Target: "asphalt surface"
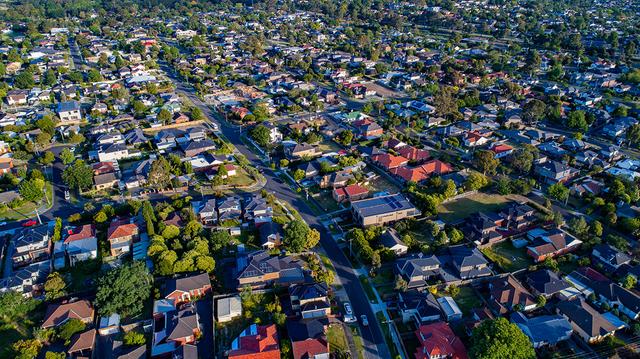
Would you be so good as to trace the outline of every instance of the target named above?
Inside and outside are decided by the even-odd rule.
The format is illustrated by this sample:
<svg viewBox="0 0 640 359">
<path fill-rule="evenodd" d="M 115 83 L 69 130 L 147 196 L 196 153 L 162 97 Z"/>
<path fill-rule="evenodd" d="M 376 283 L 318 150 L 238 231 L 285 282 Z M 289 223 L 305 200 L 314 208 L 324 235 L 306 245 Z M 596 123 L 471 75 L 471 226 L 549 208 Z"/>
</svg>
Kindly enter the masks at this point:
<svg viewBox="0 0 640 359">
<path fill-rule="evenodd" d="M 198 106 L 209 119 L 217 125 L 221 133 L 250 161 L 253 166 L 264 168 L 264 175 L 267 180 L 264 189 L 275 194 L 278 198 L 287 202 L 296 209 L 309 226 L 318 230 L 321 236 L 320 242 L 328 257 L 332 262 L 336 270 L 337 275 L 349 298 L 357 318 L 364 314 L 368 317 L 369 325 L 361 328 L 364 343 L 365 357 L 370 358 L 392 358 L 386 344 L 382 331 L 363 288 L 349 261 L 336 242 L 319 221 L 317 216 L 303 200 L 269 168 L 262 165 L 262 160 L 242 142 L 240 129 L 222 120 L 219 114 L 214 111 L 196 96 L 195 89 L 175 76 L 174 71 L 165 65 L 161 67 L 173 81 L 176 86 L 176 92 L 188 98 L 194 105 Z"/>
</svg>

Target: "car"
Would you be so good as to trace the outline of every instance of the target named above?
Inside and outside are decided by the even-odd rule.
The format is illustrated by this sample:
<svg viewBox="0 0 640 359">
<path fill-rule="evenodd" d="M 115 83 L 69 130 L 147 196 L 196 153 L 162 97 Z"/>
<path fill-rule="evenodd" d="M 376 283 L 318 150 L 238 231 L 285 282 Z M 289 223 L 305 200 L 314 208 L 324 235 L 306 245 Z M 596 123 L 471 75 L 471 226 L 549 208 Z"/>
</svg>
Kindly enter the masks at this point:
<svg viewBox="0 0 640 359">
<path fill-rule="evenodd" d="M 37 221 L 33 219 L 26 221 L 23 223 L 22 224 L 23 227 L 28 227 L 35 226 L 37 223 Z"/>
<path fill-rule="evenodd" d="M 345 303 L 344 306 L 344 322 L 347 323 L 352 323 L 357 321 L 356 317 L 354 316 L 350 303 Z"/>
<path fill-rule="evenodd" d="M 368 326 L 369 322 L 368 324 L 368 319 L 366 315 L 361 315 L 361 321 L 363 326 Z"/>
<path fill-rule="evenodd" d="M 344 303 L 345 314 L 352 315 L 353 315 L 353 313 L 350 303 L 346 302 L 348 303 Z"/>
<path fill-rule="evenodd" d="M 0 226 L 4 226 L 7 225 L 7 222 L 0 222 Z"/>
<path fill-rule="evenodd" d="M 69 201 L 70 199 L 70 192 L 67 190 L 65 190 L 64 195 L 65 200 Z"/>
</svg>

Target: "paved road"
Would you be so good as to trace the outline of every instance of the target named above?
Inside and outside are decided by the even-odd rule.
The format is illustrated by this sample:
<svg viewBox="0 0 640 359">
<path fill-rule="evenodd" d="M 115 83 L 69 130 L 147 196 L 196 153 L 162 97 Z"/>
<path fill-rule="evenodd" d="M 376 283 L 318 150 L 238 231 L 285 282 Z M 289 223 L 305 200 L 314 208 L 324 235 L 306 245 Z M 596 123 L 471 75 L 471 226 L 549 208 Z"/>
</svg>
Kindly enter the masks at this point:
<svg viewBox="0 0 640 359">
<path fill-rule="evenodd" d="M 321 244 L 336 269 L 336 273 L 347 293 L 355 313 L 359 317 L 363 314 L 368 316 L 369 326 L 361 328 L 364 342 L 365 354 L 366 358 L 390 358 L 391 356 L 386 344 L 379 324 L 375 318 L 375 314 L 372 310 L 365 292 L 349 261 L 332 237 L 321 224 L 316 215 L 302 199 L 269 168 L 265 167 L 264 175 L 267 180 L 264 188 L 268 191 L 275 194 L 278 198 L 287 202 L 297 210 L 310 227 L 317 229 L 321 235 Z M 256 167 L 263 165 L 261 159 L 248 148 L 241 140 L 240 129 L 220 119 L 222 118 L 197 97 L 193 88 L 175 76 L 174 72 L 165 65 L 161 67 L 176 84 L 176 92 L 186 97 L 202 110 L 209 119 L 216 124 L 224 136 Z"/>
</svg>

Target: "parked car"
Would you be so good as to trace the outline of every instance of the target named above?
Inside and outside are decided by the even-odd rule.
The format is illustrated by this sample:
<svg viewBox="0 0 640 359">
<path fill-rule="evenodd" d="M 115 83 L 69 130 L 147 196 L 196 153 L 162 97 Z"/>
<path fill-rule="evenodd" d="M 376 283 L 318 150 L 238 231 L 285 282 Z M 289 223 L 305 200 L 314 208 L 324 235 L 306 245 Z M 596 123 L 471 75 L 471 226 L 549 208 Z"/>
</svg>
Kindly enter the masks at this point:
<svg viewBox="0 0 640 359">
<path fill-rule="evenodd" d="M 344 318 L 344 322 L 347 323 L 351 323 L 357 321 L 353 313 L 350 303 L 346 302 L 348 303 L 344 303 L 344 313 L 345 311 Z"/>
<path fill-rule="evenodd" d="M 23 228 L 24 227 L 28 227 L 35 226 L 37 223 L 37 221 L 33 219 L 26 221 L 22 223 Z"/>
<path fill-rule="evenodd" d="M 363 326 L 368 326 L 369 322 L 368 324 L 368 319 L 366 315 L 361 315 L 361 321 Z"/>
<path fill-rule="evenodd" d="M 69 201 L 70 199 L 70 192 L 67 190 L 66 189 L 64 193 L 65 199 L 65 200 Z"/>
</svg>

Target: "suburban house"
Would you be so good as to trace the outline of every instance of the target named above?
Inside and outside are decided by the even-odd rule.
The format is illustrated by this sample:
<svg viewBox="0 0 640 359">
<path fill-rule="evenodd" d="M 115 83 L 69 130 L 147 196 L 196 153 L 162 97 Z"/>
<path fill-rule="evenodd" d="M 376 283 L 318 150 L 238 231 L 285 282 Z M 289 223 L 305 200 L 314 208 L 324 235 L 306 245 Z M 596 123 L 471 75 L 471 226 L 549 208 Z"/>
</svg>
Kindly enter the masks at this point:
<svg viewBox="0 0 640 359">
<path fill-rule="evenodd" d="M 78 301 L 56 304 L 49 304 L 45 315 L 43 324 L 40 326 L 44 329 L 51 328 L 56 328 L 65 323 L 71 319 L 77 319 L 86 324 L 92 324 L 94 317 L 94 309 L 88 300 L 78 300 Z"/>
<path fill-rule="evenodd" d="M 66 102 L 60 102 L 57 107 L 56 111 L 60 119 L 60 123 L 64 125 L 71 123 L 79 123 L 82 119 L 80 104 L 76 101 L 68 101 Z"/>
<path fill-rule="evenodd" d="M 238 282 L 238 288 L 242 288 L 248 285 L 254 288 L 261 288 L 276 283 L 283 285 L 289 285 L 304 282 L 304 275 L 302 266 L 298 261 L 292 257 L 288 256 L 283 257 L 277 256 L 272 257 L 266 250 L 261 250 L 254 252 L 241 254 L 237 259 L 236 264 L 236 278 Z"/>
<path fill-rule="evenodd" d="M 387 170 L 392 170 L 392 169 L 407 165 L 409 161 L 407 158 L 401 156 L 397 156 L 387 153 L 375 155 L 371 157 L 372 161 L 377 164 L 381 167 Z"/>
<path fill-rule="evenodd" d="M 122 144 L 114 143 L 116 144 L 111 144 L 100 146 L 97 152 L 98 160 L 102 162 L 114 162 L 123 159 L 129 158 L 130 156 L 129 151 L 126 145 Z"/>
<path fill-rule="evenodd" d="M 97 331 L 94 329 L 90 329 L 83 332 L 79 333 L 73 335 L 70 341 L 70 345 L 68 349 L 67 348 L 67 353 L 70 358 L 92 358 L 93 354 L 96 344 L 96 337 Z"/>
<path fill-rule="evenodd" d="M 534 295 L 538 296 L 542 295 L 546 298 L 561 294 L 571 288 L 570 284 L 563 280 L 554 272 L 548 269 L 541 269 L 534 272 L 526 273 L 526 282 Z"/>
<path fill-rule="evenodd" d="M 137 224 L 122 220 L 116 219 L 110 223 L 107 235 L 107 239 L 110 244 L 110 250 L 111 256 L 118 256 L 129 252 L 133 241 L 137 239 L 139 235 L 139 228 Z"/>
<path fill-rule="evenodd" d="M 11 275 L 5 278 L 0 279 L 0 292 L 5 292 L 9 290 L 12 290 L 21 294 L 26 298 L 31 298 L 36 296 L 42 294 L 44 284 L 51 270 L 50 261 L 35 262 L 31 264 L 13 271 Z"/>
<path fill-rule="evenodd" d="M 564 164 L 560 162 L 554 161 L 550 161 L 535 165 L 534 170 L 535 174 L 539 176 L 546 182 L 550 184 L 557 183 L 559 182 L 564 183 L 576 176 L 579 172 L 578 170 Z"/>
<path fill-rule="evenodd" d="M 420 211 L 415 207 L 401 194 L 396 194 L 388 196 L 378 197 L 351 202 L 352 212 L 355 220 L 359 225 L 364 227 L 372 225 L 382 225 L 400 220 L 406 218 L 414 217 L 419 215 Z"/>
<path fill-rule="evenodd" d="M 495 279 L 490 282 L 489 281 L 490 303 L 498 313 L 503 314 L 513 311 L 529 311 L 535 309 L 537 305 L 535 299 L 531 293 L 512 275 L 510 274 L 505 277 Z"/>
<path fill-rule="evenodd" d="M 617 327 L 595 309 L 582 299 L 575 299 L 558 302 L 557 306 L 557 313 L 566 318 L 572 326 L 574 333 L 588 343 L 597 343 L 609 336 L 614 335 L 619 328 Z"/>
<path fill-rule="evenodd" d="M 292 310 L 300 315 L 302 319 L 320 318 L 325 317 L 331 314 L 331 305 L 329 301 L 329 287 L 324 283 L 306 283 L 302 284 L 295 284 L 289 287 L 288 289 Z"/>
<path fill-rule="evenodd" d="M 199 315 L 196 306 L 192 303 L 185 303 L 178 308 L 174 306 L 172 300 L 162 299 L 154 302 L 153 315 L 151 357 L 166 356 L 170 356 L 184 350 L 182 347 L 193 344 L 202 332 Z"/>
<path fill-rule="evenodd" d="M 593 247 L 591 255 L 594 260 L 598 263 L 602 264 L 604 268 L 608 271 L 614 272 L 615 271 L 622 266 L 631 262 L 632 258 L 627 254 L 608 244 L 600 244 Z"/>
<path fill-rule="evenodd" d="M 232 342 L 231 347 L 227 354 L 229 359 L 280 359 L 280 354 L 279 341 L 276 324 L 264 325 L 253 324 L 248 327 L 236 338 Z"/>
<path fill-rule="evenodd" d="M 97 243 L 96 230 L 94 224 L 86 224 L 80 226 L 74 227 L 67 230 L 66 238 L 63 241 L 66 253 L 69 259 L 70 266 L 74 266 L 77 263 L 83 261 L 97 258 Z"/>
<path fill-rule="evenodd" d="M 454 333 L 447 323 L 441 322 L 431 323 L 433 324 L 421 325 L 415 332 L 420 344 L 416 349 L 415 356 L 416 359 L 434 359 L 439 358 L 462 359 L 468 359 L 468 355 L 465 347 L 462 341 Z"/>
<path fill-rule="evenodd" d="M 582 243 L 580 240 L 558 228 L 547 231 L 541 230 L 535 230 L 527 232 L 527 237 L 533 241 L 527 246 L 527 254 L 533 258 L 536 263 L 542 262 L 547 258 L 551 257 L 551 258 L 571 252 L 577 249 Z"/>
<path fill-rule="evenodd" d="M 264 249 L 272 249 L 278 247 L 282 244 L 283 229 L 281 225 L 277 223 L 270 221 L 259 225 L 258 229 L 261 246 Z"/>
<path fill-rule="evenodd" d="M 408 288 L 423 288 L 427 286 L 429 280 L 437 278 L 440 276 L 441 263 L 439 259 L 434 255 L 425 258 L 421 253 L 416 257 L 401 259 L 396 261 L 394 270 L 397 274 L 402 276 L 408 282 Z"/>
<path fill-rule="evenodd" d="M 382 235 L 380 238 L 382 245 L 386 248 L 394 252 L 396 256 L 400 256 L 405 255 L 408 251 L 409 247 L 401 240 L 399 235 L 395 229 L 390 226 Z"/>
<path fill-rule="evenodd" d="M 308 158 L 315 157 L 320 155 L 314 146 L 306 143 L 299 143 L 301 144 L 295 143 L 297 144 L 285 146 L 284 150 L 286 157 L 292 160 L 296 160 L 300 159 L 304 157 L 310 157 Z"/>
<path fill-rule="evenodd" d="M 51 239 L 49 233 L 49 229 L 47 225 L 41 225 L 23 229 L 14 241 L 14 252 L 12 256 L 13 269 L 28 265 L 32 263 L 49 260 L 51 253 Z"/>
<path fill-rule="evenodd" d="M 511 321 L 519 327 L 529 338 L 536 349 L 546 346 L 554 346 L 563 341 L 570 339 L 573 332 L 572 326 L 566 318 L 560 315 L 544 315 L 531 318 L 527 318 L 522 312 L 514 312 L 511 316 Z"/>
<path fill-rule="evenodd" d="M 442 313 L 438 302 L 434 296 L 429 291 L 419 291 L 414 289 L 403 292 L 398 292 L 398 310 L 402 317 L 404 323 L 414 321 L 418 326 L 423 323 L 427 323 L 441 320 Z"/>
<path fill-rule="evenodd" d="M 203 274 L 189 275 L 184 277 L 167 279 L 165 283 L 165 299 L 173 300 L 176 306 L 182 303 L 191 301 L 207 294 L 211 292 L 211 282 L 207 273 L 201 273 Z"/>
<path fill-rule="evenodd" d="M 356 184 L 338 188 L 334 188 L 332 195 L 334 199 L 338 202 L 349 201 L 349 202 L 363 199 L 367 198 L 369 194 L 369 191 L 366 187 Z"/>
<path fill-rule="evenodd" d="M 309 358 L 320 359 L 328 359 L 330 351 L 329 345 L 326 334 L 329 323 L 325 317 L 320 319 L 289 320 L 286 324 L 290 339 L 292 343 L 293 355 L 293 359 L 305 359 Z"/>
<path fill-rule="evenodd" d="M 235 296 L 227 297 L 216 300 L 216 316 L 217 322 L 222 323 L 228 322 L 242 315 L 242 302 L 240 296 Z"/>
<path fill-rule="evenodd" d="M 214 197 L 206 200 L 199 202 L 199 208 L 195 208 L 194 212 L 198 214 L 197 215 L 200 221 L 201 222 L 206 225 L 210 225 L 215 224 L 218 220 L 218 216 L 216 202 L 217 201 Z M 238 202 L 238 212 L 240 212 L 240 205 Z"/>
</svg>

